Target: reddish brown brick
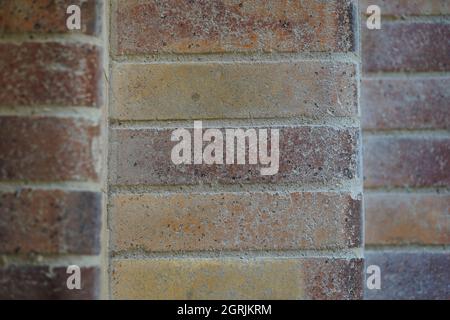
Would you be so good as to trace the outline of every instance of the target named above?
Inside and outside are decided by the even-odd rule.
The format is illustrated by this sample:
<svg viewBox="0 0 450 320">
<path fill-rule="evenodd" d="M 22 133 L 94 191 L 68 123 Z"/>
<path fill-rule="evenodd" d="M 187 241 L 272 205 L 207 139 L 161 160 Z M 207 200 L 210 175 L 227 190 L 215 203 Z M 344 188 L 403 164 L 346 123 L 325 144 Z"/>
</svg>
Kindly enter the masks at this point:
<svg viewBox="0 0 450 320">
<path fill-rule="evenodd" d="M 0 105 L 11 106 L 95 106 L 101 103 L 99 95 L 100 89 L 99 84 L 101 73 L 100 51 L 98 47 L 86 44 L 64 44 L 50 42 L 46 43 L 24 43 L 20 44 L 6 43 L 0 44 L 0 88 Z"/>
<path fill-rule="evenodd" d="M 351 63 L 307 61 L 300 62 L 258 63 L 196 63 L 158 64 L 117 64 L 113 66 L 112 87 L 114 94 L 112 99 L 111 117 L 117 119 L 131 119 L 135 120 L 150 119 L 205 119 L 242 118 L 266 118 L 300 116 L 312 118 L 356 116 L 358 112 L 357 97 L 357 88 L 355 76 L 356 66 Z"/>
<path fill-rule="evenodd" d="M 378 265 L 381 270 L 381 290 L 373 290 L 365 289 L 365 299 L 394 299 L 398 300 L 425 299 L 439 299 L 446 300 L 450 299 L 449 281 L 450 277 L 450 254 L 448 251 L 440 252 L 428 252 L 424 251 L 408 252 L 389 252 L 366 251 L 366 266 L 371 265 Z"/>
<path fill-rule="evenodd" d="M 198 1 L 169 0 L 157 1 L 126 0 L 128 1 L 116 1 L 112 13 L 113 28 L 112 33 L 112 42 L 115 53 L 120 54 L 186 53 L 270 51 L 291 52 L 346 52 L 354 49 L 353 16 L 353 4 L 346 0 L 319 1 L 311 0 L 296 2 L 274 0 L 262 1 L 253 0 L 240 2 L 202 0 Z"/>
<path fill-rule="evenodd" d="M 231 258 L 201 258 L 197 259 L 186 258 L 182 259 L 148 259 L 144 260 L 126 259 L 114 260 L 112 267 L 112 284 L 111 291 L 114 298 L 119 299 L 361 299 L 363 292 L 362 284 L 363 280 L 363 261 L 359 259 L 329 258 L 251 258 L 247 259 Z"/>
<path fill-rule="evenodd" d="M 111 198 L 110 204 L 112 249 L 116 251 L 135 249 L 139 248 L 148 251 L 176 251 L 209 250 L 306 249 L 330 249 L 354 247 L 361 245 L 361 215 L 360 200 L 355 200 L 349 195 L 326 193 L 267 193 L 257 192 L 241 193 L 188 193 L 129 195 L 116 195 Z"/>
<path fill-rule="evenodd" d="M 78 181 L 97 180 L 98 172 L 97 165 L 100 158 L 100 153 L 98 149 L 98 141 L 100 130 L 98 126 L 87 120 L 45 117 L 25 117 L 5 116 L 0 118 L 0 168 L 0 179 L 8 180 L 56 181 L 71 180 Z"/>
<path fill-rule="evenodd" d="M 381 9 L 382 15 L 389 16 L 417 16 L 440 15 L 446 15 L 450 14 L 450 3 L 446 0 L 360 0 L 359 3 L 360 9 L 365 15 L 368 5 L 378 5 Z"/>
<path fill-rule="evenodd" d="M 0 1 L 0 34 L 28 32 L 37 33 L 54 33 L 81 32 L 87 34 L 99 34 L 101 27 L 101 1 L 97 0 L 16 0 L 12 1 Z M 70 16 L 65 12 L 70 4 L 78 5 L 81 10 L 81 30 L 68 30 L 66 26 L 66 19 Z"/>
<path fill-rule="evenodd" d="M 364 197 L 365 199 L 365 223 L 366 229 L 365 234 L 366 244 L 371 245 L 446 245 L 450 244 L 450 217 L 449 213 L 450 203 L 450 194 L 417 194 L 397 193 L 393 194 L 373 193 L 366 193 Z"/>
<path fill-rule="evenodd" d="M 339 128 L 325 127 L 271 127 L 271 129 L 280 129 L 279 148 L 280 153 L 278 174 L 272 175 L 261 175 L 260 168 L 269 166 L 259 165 L 249 165 L 247 160 L 245 165 L 198 165 L 190 164 L 175 165 L 171 160 L 171 150 L 177 143 L 170 140 L 173 129 L 113 129 L 110 133 L 110 183 L 121 185 L 134 185 L 149 184 L 153 185 L 176 184 L 221 183 L 227 184 L 261 182 L 269 183 L 284 182 L 293 182 L 327 184 L 331 186 L 338 185 L 341 181 L 354 179 L 358 174 L 358 128 Z"/>
<path fill-rule="evenodd" d="M 449 106 L 450 96 L 450 78 L 446 77 L 435 77 L 433 78 L 382 79 L 365 79 L 362 83 L 362 96 L 361 100 L 362 112 L 362 125 L 365 130 L 413 129 L 450 129 L 450 110 Z"/>
<path fill-rule="evenodd" d="M 363 71 L 367 73 L 372 72 L 395 72 L 400 71 L 411 72 L 450 71 L 450 47 L 448 39 L 450 39 L 450 24 L 446 23 L 398 22 L 393 22 L 383 21 L 381 30 L 369 30 L 366 28 L 362 28 L 362 63 Z"/>
<path fill-rule="evenodd" d="M 369 188 L 380 187 L 429 187 L 446 186 L 450 185 L 450 138 L 441 137 L 432 138 L 408 137 L 382 136 L 373 136 L 369 135 L 364 137 L 363 148 L 364 146 L 364 185 Z"/>
<path fill-rule="evenodd" d="M 86 192 L 66 192 L 58 190 L 37 190 L 21 189 L 13 193 L 0 193 L 0 253 L 33 253 L 52 254 L 56 253 L 75 254 L 94 254 L 99 253 L 100 245 L 101 197 L 100 193 Z"/>
<path fill-rule="evenodd" d="M 0 267 L 0 299 L 14 300 L 21 299 L 39 300 L 42 299 L 48 300 L 89 299 L 99 299 L 100 277 L 100 270 L 96 267 L 81 267 L 81 290 L 69 290 L 67 287 L 67 278 L 71 275 L 66 273 L 67 267 L 35 266 L 25 266 L 11 265 L 9 266 Z"/>
</svg>

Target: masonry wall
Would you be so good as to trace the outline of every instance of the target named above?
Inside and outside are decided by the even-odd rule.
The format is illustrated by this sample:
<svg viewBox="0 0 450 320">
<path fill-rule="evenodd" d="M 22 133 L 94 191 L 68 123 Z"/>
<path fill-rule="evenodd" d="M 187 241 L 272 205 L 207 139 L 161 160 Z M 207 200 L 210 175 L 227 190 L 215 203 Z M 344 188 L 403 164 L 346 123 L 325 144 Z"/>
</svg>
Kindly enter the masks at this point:
<svg viewBox="0 0 450 320">
<path fill-rule="evenodd" d="M 110 241 L 110 298 L 210 298 L 261 298 L 354 299 L 363 298 L 363 276 L 359 98 L 359 53 L 356 4 L 350 1 L 303 1 L 302 6 L 289 1 L 136 1 L 116 1 L 111 6 L 110 65 L 108 230 Z M 202 120 L 205 128 L 276 128 L 280 130 L 280 170 L 275 176 L 261 176 L 258 165 L 174 165 L 171 160 L 171 132 L 177 128 L 192 128 L 194 120 Z"/>
<path fill-rule="evenodd" d="M 360 1 L 362 19 L 365 24 L 365 10 L 369 4 L 380 5 L 382 15 L 381 30 L 367 30 L 362 24 L 362 124 L 364 131 L 364 178 L 366 265 L 379 265 L 382 272 L 382 290 L 366 290 L 365 297 L 371 299 L 450 299 L 449 283 L 450 275 L 450 211 L 450 134 L 450 2 L 437 0 L 421 1 Z"/>
<path fill-rule="evenodd" d="M 0 2 L 0 201 L 0 299 L 99 299 L 101 292 L 101 278 L 102 174 L 102 156 L 104 149 L 102 123 L 102 112 L 106 100 L 102 85 L 103 41 L 103 7 L 100 1 L 65 0 L 55 1 L 14 0 Z M 78 4 L 82 10 L 82 30 L 68 32 L 66 26 L 66 9 L 71 4 Z M 80 265 L 82 290 L 68 290 L 66 285 L 68 265 Z"/>
</svg>

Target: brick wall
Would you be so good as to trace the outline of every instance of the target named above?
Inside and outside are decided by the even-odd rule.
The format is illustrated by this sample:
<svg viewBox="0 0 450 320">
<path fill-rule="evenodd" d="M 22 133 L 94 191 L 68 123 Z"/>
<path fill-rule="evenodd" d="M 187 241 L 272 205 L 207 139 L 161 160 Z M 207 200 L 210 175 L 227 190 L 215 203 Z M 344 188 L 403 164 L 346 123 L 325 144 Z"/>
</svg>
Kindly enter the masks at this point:
<svg viewBox="0 0 450 320">
<path fill-rule="evenodd" d="M 361 298 L 363 281 L 359 111 L 359 61 L 355 3 L 348 1 L 303 1 L 301 7 L 297 2 L 279 1 L 131 1 L 111 1 L 111 36 L 109 139 L 109 209 L 111 298 L 326 298 L 349 299 Z M 204 128 L 275 128 L 280 130 L 280 161 L 278 175 L 262 176 L 256 165 L 176 165 L 171 162 L 171 132 L 177 128 L 192 128 L 194 120 L 202 120 Z"/>
<path fill-rule="evenodd" d="M 382 273 L 382 290 L 366 290 L 366 299 L 450 299 L 449 281 L 450 277 L 450 217 L 449 213 L 450 201 L 450 109 L 449 105 L 450 97 L 450 2 L 437 0 L 421 1 L 400 1 L 364 0 L 359 2 L 362 12 L 362 65 L 363 69 L 362 92 L 362 124 L 364 132 L 364 179 L 366 255 L 366 265 L 380 265 Z M 383 14 L 381 30 L 366 30 L 364 14 L 369 3 L 379 5 Z"/>
<path fill-rule="evenodd" d="M 101 244 L 102 198 L 102 130 L 102 107 L 105 102 L 102 83 L 103 44 L 102 35 L 104 31 L 102 27 L 103 7 L 100 1 L 67 0 L 49 1 L 14 0 L 0 2 L 0 209 L 0 299 L 66 299 L 79 298 L 86 299 L 99 298 L 101 293 Z M 78 31 L 66 31 L 66 9 L 71 3 L 81 6 L 82 28 Z M 67 276 L 66 267 L 73 264 L 81 268 L 81 290 L 68 290 L 66 284 Z"/>
</svg>

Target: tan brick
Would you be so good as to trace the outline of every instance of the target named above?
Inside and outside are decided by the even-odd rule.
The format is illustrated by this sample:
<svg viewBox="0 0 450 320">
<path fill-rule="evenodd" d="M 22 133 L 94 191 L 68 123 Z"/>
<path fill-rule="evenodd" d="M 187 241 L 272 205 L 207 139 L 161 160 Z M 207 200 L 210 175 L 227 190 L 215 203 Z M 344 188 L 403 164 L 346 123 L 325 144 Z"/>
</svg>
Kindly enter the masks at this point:
<svg viewBox="0 0 450 320">
<path fill-rule="evenodd" d="M 368 6 L 371 5 L 377 5 L 381 8 L 382 15 L 391 16 L 417 16 L 440 15 L 446 15 L 450 14 L 450 3 L 446 0 L 360 0 L 359 4 L 361 12 L 365 14 Z"/>
<path fill-rule="evenodd" d="M 148 251 L 184 251 L 229 249 L 234 250 L 278 249 L 333 249 L 359 246 L 361 242 L 361 219 L 360 200 L 354 200 L 348 195 L 325 193 L 267 193 L 257 192 L 241 193 L 193 193 L 129 195 L 115 195 L 110 199 L 111 231 L 112 250 L 119 251 L 137 249 Z"/>
<path fill-rule="evenodd" d="M 52 190 L 40 190 L 20 189 L 15 192 L 6 192 L 0 193 L 0 253 L 35 253 L 52 254 L 56 253 L 77 254 L 92 254 L 99 253 L 100 249 L 101 193 Z"/>
<path fill-rule="evenodd" d="M 381 30 L 369 30 L 366 28 L 362 28 L 362 64 L 363 72 L 367 73 L 374 72 L 396 72 L 400 71 L 409 72 L 422 72 L 433 71 L 438 72 L 450 71 L 450 46 L 448 42 L 450 38 L 450 24 L 442 22 L 431 23 L 419 22 L 393 22 L 383 21 Z"/>
<path fill-rule="evenodd" d="M 112 286 L 111 290 L 113 298 L 120 299 L 359 299 L 362 295 L 363 262 L 359 259 L 305 258 L 263 258 L 242 260 L 238 258 L 185 259 L 115 260 L 112 264 Z"/>
<path fill-rule="evenodd" d="M 394 79 L 367 79 L 363 80 L 361 88 L 362 94 L 361 100 L 362 112 L 362 127 L 367 130 L 412 129 L 450 129 L 450 109 L 447 102 L 450 101 L 450 78 L 446 77 L 422 77 L 420 78 Z"/>
<path fill-rule="evenodd" d="M 101 28 L 101 5 L 102 1 L 98 0 L 16 0 L 12 1 L 0 1 L 0 34 L 28 32 L 37 33 L 73 33 L 98 34 Z M 66 20 L 69 16 L 66 12 L 68 6 L 73 4 L 80 6 L 81 12 L 81 30 L 68 30 L 66 26 Z"/>
<path fill-rule="evenodd" d="M 265 183 L 294 182 L 324 184 L 330 186 L 338 186 L 343 181 L 348 181 L 358 176 L 359 172 L 358 163 L 358 137 L 359 133 L 357 128 L 334 128 L 325 126 L 305 127 L 273 127 L 269 129 L 279 129 L 279 153 L 279 172 L 274 175 L 261 175 L 260 169 L 265 166 L 258 164 L 247 165 L 229 164 L 198 165 L 190 164 L 175 165 L 171 159 L 171 150 L 177 143 L 170 140 L 173 129 L 113 129 L 110 133 L 110 183 L 121 185 L 137 185 L 148 184 L 153 185 L 176 184 L 222 183 L 227 184 L 260 182 Z"/>
<path fill-rule="evenodd" d="M 366 230 L 365 232 L 366 244 L 373 245 L 446 245 L 450 244 L 450 217 L 449 213 L 450 203 L 450 194 L 408 194 L 404 193 L 386 194 L 380 194 L 366 193 L 364 197 L 365 199 L 365 220 Z"/>
<path fill-rule="evenodd" d="M 101 104 L 100 88 L 101 72 L 100 49 L 96 46 L 85 44 L 64 44 L 51 42 L 41 43 L 32 43 L 26 42 L 21 44 L 5 43 L 0 44 L 0 95 L 0 105 L 6 106 L 97 106 Z"/>
<path fill-rule="evenodd" d="M 364 163 L 364 186 L 369 188 L 382 187 L 436 187 L 440 186 L 444 187 L 450 185 L 450 139 L 445 137 L 435 138 L 382 136 L 365 136 L 363 143 L 364 153 L 363 157 Z"/>
<path fill-rule="evenodd" d="M 112 13 L 112 20 L 116 22 L 113 26 L 112 35 L 112 46 L 115 54 L 140 54 L 167 53 L 230 52 L 269 51 L 292 52 L 344 52 L 354 50 L 353 17 L 353 6 L 350 1 L 342 0 L 322 1 L 308 0 L 300 2 L 272 0 L 263 1 L 253 0 L 243 2 L 231 1 L 209 1 L 205 0 L 195 1 L 171 0 L 156 1 L 134 0 L 116 0 Z"/>
<path fill-rule="evenodd" d="M 87 120 L 37 116 L 27 117 L 4 116 L 0 118 L 0 168 L 0 180 L 56 181 L 73 180 L 79 181 L 98 180 L 98 170 L 97 166 L 100 156 L 98 148 L 98 140 L 100 132 L 99 126 Z"/>
<path fill-rule="evenodd" d="M 304 61 L 298 62 L 241 63 L 187 63 L 165 64 L 115 64 L 112 73 L 112 88 L 113 92 L 111 114 L 111 118 L 136 120 L 149 119 L 209 119 L 232 118 L 264 118 L 301 116 L 315 118 L 334 116 L 339 117 L 357 115 L 357 93 L 355 75 L 355 65 L 350 63 Z"/>
</svg>

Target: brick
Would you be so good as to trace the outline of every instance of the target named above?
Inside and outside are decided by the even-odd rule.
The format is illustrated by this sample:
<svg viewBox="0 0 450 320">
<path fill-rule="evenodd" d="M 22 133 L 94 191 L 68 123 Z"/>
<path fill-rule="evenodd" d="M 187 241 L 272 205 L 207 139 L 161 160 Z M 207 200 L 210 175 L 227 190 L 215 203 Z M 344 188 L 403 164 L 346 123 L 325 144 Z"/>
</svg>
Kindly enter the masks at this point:
<svg viewBox="0 0 450 320">
<path fill-rule="evenodd" d="M 365 236 L 366 244 L 371 245 L 446 245 L 450 244 L 450 217 L 449 213 L 450 203 L 450 194 L 417 194 L 397 193 L 393 194 L 373 193 L 366 193 L 364 197 L 365 199 L 365 226 L 366 224 Z"/>
<path fill-rule="evenodd" d="M 253 258 L 245 260 L 233 258 L 191 259 L 179 259 L 119 260 L 113 262 L 111 291 L 114 298 L 119 299 L 357 299 L 361 298 L 362 286 L 362 259 L 296 258 Z"/>
<path fill-rule="evenodd" d="M 363 148 L 364 147 L 363 160 L 364 158 L 364 184 L 365 188 L 387 187 L 429 187 L 448 186 L 450 182 L 450 139 L 445 137 L 427 138 L 416 137 L 374 136 L 364 136 Z"/>
<path fill-rule="evenodd" d="M 25 266 L 11 265 L 9 266 L 0 267 L 0 299 L 13 300 L 21 299 L 38 300 L 58 300 L 85 299 L 87 300 L 99 298 L 100 279 L 100 270 L 96 267 L 81 267 L 81 290 L 69 290 L 66 283 L 67 279 L 70 274 L 66 273 L 67 267 L 35 266 Z"/>
<path fill-rule="evenodd" d="M 112 89 L 115 93 L 112 99 L 111 118 L 138 120 L 147 119 L 209 119 L 232 118 L 263 118 L 301 116 L 313 118 L 319 118 L 332 115 L 337 117 L 354 116 L 358 114 L 357 99 L 357 90 L 355 77 L 356 67 L 350 63 L 304 61 L 300 62 L 238 63 L 188 63 L 166 64 L 115 64 L 112 73 Z"/>
<path fill-rule="evenodd" d="M 188 164 L 175 165 L 171 160 L 171 148 L 179 142 L 170 142 L 171 134 L 174 129 L 111 129 L 110 134 L 110 183 L 121 185 L 138 185 L 147 184 L 154 185 L 177 184 L 221 183 L 228 184 L 263 182 L 267 183 L 288 182 L 317 183 L 327 183 L 330 187 L 334 185 L 338 186 L 342 181 L 348 181 L 358 176 L 358 128 L 335 128 L 325 127 L 280 127 L 279 150 L 279 172 L 274 175 L 261 175 L 260 169 L 267 166 L 250 164 L 246 161 L 247 165 L 229 164 L 200 165 Z M 276 126 L 269 129 L 277 129 Z"/>
<path fill-rule="evenodd" d="M 381 8 L 382 15 L 387 16 L 417 16 L 440 15 L 446 15 L 450 14 L 450 3 L 446 0 L 360 0 L 359 4 L 361 10 L 365 15 L 368 5 L 377 5 Z"/>
<path fill-rule="evenodd" d="M 18 0 L 12 1 L 2 1 L 0 4 L 0 34 L 10 34 L 27 32 L 34 33 L 58 33 L 79 32 L 91 35 L 100 33 L 101 27 L 101 9 L 100 7 L 101 1 L 88 0 Z M 66 19 L 70 16 L 65 12 L 70 4 L 78 5 L 81 10 L 81 30 L 68 30 L 66 26 Z"/>
<path fill-rule="evenodd" d="M 41 43 L 32 43 L 26 42 L 21 44 L 7 43 L 0 44 L 0 88 L 0 105 L 7 106 L 97 106 L 101 103 L 99 80 L 101 80 L 100 48 L 87 44 L 64 44 L 51 42 Z"/>
<path fill-rule="evenodd" d="M 362 125 L 364 129 L 369 130 L 414 129 L 450 129 L 450 109 L 447 102 L 450 101 L 450 78 L 446 77 L 433 77 L 431 78 L 384 79 L 363 79 L 361 88 L 362 94 L 361 100 L 362 112 Z"/>
<path fill-rule="evenodd" d="M 38 190 L 22 189 L 15 192 L 8 192 L 0 193 L 0 252 L 11 254 L 17 253 L 64 254 L 99 254 L 100 248 L 101 194 L 92 192 L 67 192 L 59 190 Z"/>
<path fill-rule="evenodd" d="M 15 180 L 48 181 L 52 182 L 68 180 L 79 181 L 90 181 L 98 179 L 98 170 L 97 166 L 100 160 L 100 154 L 98 148 L 98 142 L 100 131 L 99 126 L 87 120 L 33 116 L 29 117 L 3 116 L 0 120 L 0 145 L 0 180 Z"/>
<path fill-rule="evenodd" d="M 351 2 L 344 0 L 322 1 L 308 0 L 301 3 L 273 0 L 263 1 L 252 0 L 243 2 L 217 1 L 191 1 L 175 0 L 153 1 L 132 0 L 123 1 L 117 0 L 112 11 L 112 20 L 116 22 L 112 31 L 112 48 L 117 55 L 130 54 L 179 53 L 206 53 L 272 51 L 287 52 L 345 52 L 354 50 L 354 37 L 353 6 Z"/>
<path fill-rule="evenodd" d="M 378 265 L 381 269 L 381 290 L 365 290 L 365 298 L 372 300 L 385 299 L 406 300 L 435 299 L 446 300 L 450 299 L 449 281 L 450 277 L 450 254 L 448 251 L 431 253 L 423 251 L 411 252 L 386 252 L 366 251 L 366 265 Z"/>
<path fill-rule="evenodd" d="M 374 72 L 396 72 L 400 71 L 409 72 L 439 72 L 450 71 L 450 44 L 448 39 L 450 39 L 450 24 L 445 23 L 399 22 L 393 22 L 383 21 L 381 30 L 369 30 L 366 28 L 362 28 L 362 62 L 363 72 L 367 73 Z"/>
<path fill-rule="evenodd" d="M 361 245 L 361 201 L 346 195 L 327 193 L 269 193 L 255 192 L 241 193 L 189 193 L 129 195 L 113 195 L 110 201 L 111 231 L 112 250 L 119 251 L 138 249 L 149 251 L 184 251 L 209 250 L 306 249 L 330 249 L 354 247 Z"/>
</svg>

